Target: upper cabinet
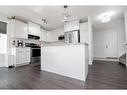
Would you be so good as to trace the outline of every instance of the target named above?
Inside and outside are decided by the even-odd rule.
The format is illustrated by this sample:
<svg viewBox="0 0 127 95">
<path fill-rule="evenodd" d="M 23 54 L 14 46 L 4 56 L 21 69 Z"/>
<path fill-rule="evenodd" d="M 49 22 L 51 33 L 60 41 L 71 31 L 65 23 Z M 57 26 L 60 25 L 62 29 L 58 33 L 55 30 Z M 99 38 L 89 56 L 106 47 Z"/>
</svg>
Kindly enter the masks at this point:
<svg viewBox="0 0 127 95">
<path fill-rule="evenodd" d="M 39 36 L 40 37 L 40 41 L 46 41 L 47 39 L 47 34 L 46 30 L 45 30 L 41 28 L 40 27 L 42 26 L 32 23 L 33 22 L 28 22 L 29 24 L 29 30 L 28 34 L 35 35 L 35 36 Z"/>
<path fill-rule="evenodd" d="M 40 37 L 40 41 L 47 41 L 47 31 L 42 29 L 41 28 Z"/>
<path fill-rule="evenodd" d="M 29 26 L 29 30 L 28 34 L 35 35 L 36 36 L 40 36 L 41 30 L 40 25 L 35 24 L 31 22 L 28 22 Z"/>
<path fill-rule="evenodd" d="M 88 41 L 89 37 L 88 24 L 88 22 L 83 22 L 85 23 L 80 23 L 80 42 L 83 43 L 88 43 L 89 39 Z"/>
<path fill-rule="evenodd" d="M 64 32 L 72 31 L 75 30 L 79 30 L 79 20 L 75 20 L 73 21 L 65 22 L 64 27 Z"/>
<path fill-rule="evenodd" d="M 29 39 L 28 38 L 28 24 L 25 23 L 17 20 L 14 20 L 13 23 L 13 27 L 12 25 L 13 29 L 13 33 L 12 37 L 17 38 Z"/>
</svg>

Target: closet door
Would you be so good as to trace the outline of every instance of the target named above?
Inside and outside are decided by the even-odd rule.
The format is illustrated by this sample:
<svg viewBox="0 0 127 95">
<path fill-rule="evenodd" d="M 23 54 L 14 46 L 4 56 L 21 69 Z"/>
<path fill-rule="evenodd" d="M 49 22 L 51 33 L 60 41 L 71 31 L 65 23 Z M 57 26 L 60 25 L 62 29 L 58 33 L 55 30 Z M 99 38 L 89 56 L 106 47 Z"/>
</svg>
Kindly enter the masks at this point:
<svg viewBox="0 0 127 95">
<path fill-rule="evenodd" d="M 105 49 L 105 57 L 107 57 L 116 58 L 117 56 L 117 34 L 116 30 L 110 29 L 108 31 L 107 29 L 104 33 L 104 37 Z"/>
</svg>

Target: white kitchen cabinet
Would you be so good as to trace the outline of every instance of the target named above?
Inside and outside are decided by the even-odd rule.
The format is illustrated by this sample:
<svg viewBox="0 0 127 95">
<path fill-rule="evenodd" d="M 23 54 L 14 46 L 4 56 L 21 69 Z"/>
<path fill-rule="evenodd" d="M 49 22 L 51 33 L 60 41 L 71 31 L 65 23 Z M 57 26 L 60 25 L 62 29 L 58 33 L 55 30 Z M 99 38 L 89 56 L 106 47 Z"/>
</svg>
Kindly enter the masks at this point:
<svg viewBox="0 0 127 95">
<path fill-rule="evenodd" d="M 53 71 L 55 73 L 59 72 L 58 71 L 58 64 L 59 64 L 57 60 L 58 58 L 58 56 L 54 56 L 54 53 L 56 53 L 58 49 L 57 46 L 55 49 L 55 46 L 53 50 L 52 47 L 47 47 L 49 48 L 45 47 L 44 46 L 43 51 L 41 51 L 41 53 L 43 56 L 42 62 L 46 62 L 47 63 L 48 61 L 48 64 L 43 63 L 45 64 L 42 63 L 42 67 L 43 66 L 45 70 L 47 70 L 51 72 Z M 51 49 L 50 50 L 50 48 L 51 48 Z M 49 61 L 49 59 L 50 59 L 50 60 Z"/>
<path fill-rule="evenodd" d="M 79 20 L 75 20 L 73 21 L 65 22 L 64 27 L 64 32 L 72 31 L 75 30 L 79 30 Z"/>
<path fill-rule="evenodd" d="M 13 48 L 14 61 L 13 65 L 14 63 L 14 67 L 15 66 L 25 65 L 30 63 L 30 48 Z"/>
<path fill-rule="evenodd" d="M 28 22 L 29 26 L 29 30 L 28 34 L 35 35 L 36 36 L 40 36 L 41 30 L 40 25 L 35 24 L 31 22 Z"/>
<path fill-rule="evenodd" d="M 40 41 L 47 41 L 47 31 L 42 29 L 41 28 L 40 35 Z"/>
<path fill-rule="evenodd" d="M 47 41 L 47 34 L 46 30 L 45 30 L 41 28 L 40 29 L 40 25 L 35 24 L 31 22 L 27 22 L 29 23 L 29 30 L 28 34 L 35 35 L 35 36 L 39 36 L 40 37 L 40 41 Z"/>
<path fill-rule="evenodd" d="M 54 46 L 56 45 L 50 46 L 43 46 L 41 49 L 41 70 L 45 70 L 46 71 L 55 73 L 69 77 L 70 77 L 84 81 L 85 81 L 86 78 L 88 73 L 88 46 L 85 44 L 80 44 L 78 45 L 58 45 Z"/>
<path fill-rule="evenodd" d="M 17 20 L 14 20 L 13 23 L 13 27 L 12 25 L 13 29 L 13 35 L 11 35 L 15 38 L 19 38 L 28 39 L 28 24 L 25 23 Z"/>
<path fill-rule="evenodd" d="M 83 22 L 85 23 L 80 23 L 80 42 L 83 43 L 88 43 L 89 36 L 88 29 L 88 22 Z"/>
</svg>

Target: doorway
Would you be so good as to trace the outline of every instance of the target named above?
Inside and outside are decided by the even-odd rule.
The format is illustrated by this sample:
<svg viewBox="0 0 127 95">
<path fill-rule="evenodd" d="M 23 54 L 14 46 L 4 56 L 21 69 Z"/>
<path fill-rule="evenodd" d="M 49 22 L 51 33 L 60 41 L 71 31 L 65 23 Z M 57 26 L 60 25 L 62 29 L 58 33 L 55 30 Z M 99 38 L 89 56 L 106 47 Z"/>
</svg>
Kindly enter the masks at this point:
<svg viewBox="0 0 127 95">
<path fill-rule="evenodd" d="M 92 29 L 94 30 L 93 34 L 94 44 L 94 59 L 97 60 L 95 59 L 99 60 L 97 59 L 101 60 L 100 59 L 108 61 L 118 61 L 119 57 L 123 55 L 124 53 L 125 55 L 125 50 L 124 46 L 125 48 L 124 42 L 125 44 L 125 29 L 124 24 L 125 26 L 124 19 L 125 18 L 119 18 L 121 19 L 117 19 L 114 21 L 109 22 L 105 23 L 100 23 L 99 26 L 96 26 Z"/>
<path fill-rule="evenodd" d="M 121 19 L 118 19 L 114 21 L 106 23 L 104 23 L 100 24 L 98 29 L 96 28 L 95 28 L 93 33 L 94 35 L 93 34 L 94 42 L 94 54 L 95 60 L 98 59 L 108 60 L 111 61 L 118 61 L 119 58 L 123 55 L 124 55 L 126 50 L 125 49 L 125 41 L 126 43 L 125 36 L 125 25 L 124 18 L 119 18 Z"/>
</svg>

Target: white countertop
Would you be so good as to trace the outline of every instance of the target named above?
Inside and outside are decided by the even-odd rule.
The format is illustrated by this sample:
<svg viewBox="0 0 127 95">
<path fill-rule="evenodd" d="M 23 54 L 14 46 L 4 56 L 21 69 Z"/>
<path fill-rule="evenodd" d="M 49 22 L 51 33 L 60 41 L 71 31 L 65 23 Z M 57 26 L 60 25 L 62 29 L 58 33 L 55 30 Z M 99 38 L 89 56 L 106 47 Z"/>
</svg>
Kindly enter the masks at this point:
<svg viewBox="0 0 127 95">
<path fill-rule="evenodd" d="M 29 47 L 12 47 L 15 48 L 31 48 Z"/>
<path fill-rule="evenodd" d="M 61 42 L 51 42 L 49 43 L 45 43 L 41 46 L 59 46 L 72 45 L 83 45 L 83 44 L 87 46 L 89 45 L 86 43 L 78 43 L 74 44 Z"/>
</svg>

